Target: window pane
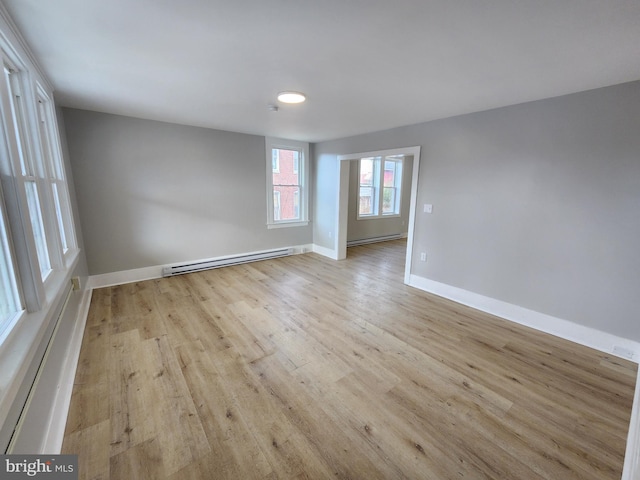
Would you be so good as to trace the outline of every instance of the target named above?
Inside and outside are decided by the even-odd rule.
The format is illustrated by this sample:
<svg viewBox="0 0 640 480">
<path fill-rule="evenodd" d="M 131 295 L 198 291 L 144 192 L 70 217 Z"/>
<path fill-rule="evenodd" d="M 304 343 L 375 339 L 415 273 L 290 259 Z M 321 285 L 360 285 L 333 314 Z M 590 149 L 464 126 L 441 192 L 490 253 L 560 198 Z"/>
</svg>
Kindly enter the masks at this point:
<svg viewBox="0 0 640 480">
<path fill-rule="evenodd" d="M 52 132 L 49 117 L 47 113 L 48 106 L 48 102 L 42 98 L 38 98 L 39 119 L 40 133 L 40 138 L 42 145 L 42 149 L 50 176 L 59 180 L 63 180 L 64 178 L 61 164 L 54 155 L 54 151 L 52 143 Z"/>
<path fill-rule="evenodd" d="M 359 216 L 373 216 L 378 214 L 378 199 L 376 198 L 379 187 L 380 176 L 379 172 L 380 166 L 380 157 L 370 157 L 360 159 L 359 180 L 360 184 L 359 191 L 359 201 L 358 210 Z"/>
<path fill-rule="evenodd" d="M 274 186 L 274 220 L 300 220 L 299 197 L 300 191 L 300 187 L 296 186 Z"/>
<path fill-rule="evenodd" d="M 57 220 L 59 228 L 62 248 L 64 253 L 68 252 L 68 246 L 66 237 L 65 232 L 65 228 L 63 220 L 62 212 L 58 190 L 58 186 L 56 183 L 52 183 L 52 188 L 54 199 L 55 208 Z"/>
<path fill-rule="evenodd" d="M 383 209 L 382 214 L 390 214 L 399 213 L 395 211 L 396 200 L 395 202 L 396 196 L 396 191 L 394 187 L 385 187 L 383 190 Z"/>
<path fill-rule="evenodd" d="M 397 163 L 392 161 L 385 161 L 384 164 L 385 165 L 384 172 L 384 177 L 383 181 L 384 183 L 384 187 L 392 187 L 395 185 L 395 181 L 396 167 Z"/>
<path fill-rule="evenodd" d="M 371 187 L 360 187 L 359 204 L 359 215 L 361 216 L 370 215 L 374 214 L 374 206 L 373 197 L 374 189 Z"/>
<path fill-rule="evenodd" d="M 283 149 L 273 149 L 274 152 L 277 152 L 278 164 L 278 169 L 273 171 L 273 185 L 294 185 L 299 186 L 299 176 L 298 172 L 300 156 L 300 152 L 295 150 Z"/>
<path fill-rule="evenodd" d="M 5 65 L 4 69 L 8 87 L 12 103 L 12 114 L 14 131 L 17 139 L 17 145 L 21 168 L 21 174 L 24 176 L 34 176 L 34 171 L 33 166 L 27 157 L 27 152 L 24 151 L 26 139 L 24 130 L 25 118 L 19 80 L 19 74 L 11 73 L 11 68 Z"/>
<path fill-rule="evenodd" d="M 299 169 L 300 153 L 297 151 L 295 151 L 293 157 L 293 173 L 296 175 L 298 175 Z"/>
<path fill-rule="evenodd" d="M 280 203 L 280 192 L 278 191 L 274 191 L 273 194 L 274 215 L 274 220 L 280 220 L 280 210 L 281 212 Z"/>
<path fill-rule="evenodd" d="M 374 158 L 364 158 L 360 160 L 360 185 L 365 185 L 369 186 L 373 185 L 374 177 Z"/>
<path fill-rule="evenodd" d="M 28 205 L 32 227 L 35 240 L 41 275 L 43 279 L 46 278 L 51 269 L 50 265 L 50 261 L 47 249 L 47 244 L 41 210 L 38 195 L 36 183 L 32 181 L 25 182 Z"/>
<path fill-rule="evenodd" d="M 16 281 L 10 254 L 8 238 L 5 221 L 0 208 L 0 305 L 0 333 L 2 332 L 7 321 L 16 313 L 20 311 L 20 306 Z"/>
</svg>

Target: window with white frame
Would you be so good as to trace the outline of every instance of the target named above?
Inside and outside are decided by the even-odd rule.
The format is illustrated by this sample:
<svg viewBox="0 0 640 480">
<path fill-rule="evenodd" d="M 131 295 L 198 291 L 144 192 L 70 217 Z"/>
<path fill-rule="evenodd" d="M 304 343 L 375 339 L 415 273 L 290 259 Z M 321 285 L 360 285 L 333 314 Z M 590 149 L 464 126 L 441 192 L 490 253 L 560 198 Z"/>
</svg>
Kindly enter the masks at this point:
<svg viewBox="0 0 640 480">
<path fill-rule="evenodd" d="M 22 75 L 16 71 L 14 67 L 5 63 L 5 76 L 7 80 L 7 86 L 11 101 L 11 109 L 13 128 L 13 133 L 16 143 L 20 163 L 21 175 L 17 178 L 22 182 L 25 191 L 30 221 L 36 248 L 39 267 L 42 280 L 46 279 L 52 270 L 44 221 L 42 203 L 42 170 L 37 162 L 35 145 L 29 134 L 26 99 L 23 92 Z"/>
<path fill-rule="evenodd" d="M 267 224 L 269 228 L 284 226 L 298 226 L 308 224 L 308 180 L 307 176 L 308 164 L 308 144 L 294 141 L 266 138 L 267 166 Z"/>
<path fill-rule="evenodd" d="M 402 177 L 403 155 L 392 155 L 388 156 L 368 157 L 359 160 L 358 219 L 377 218 L 400 215 L 400 209 L 402 193 Z"/>
<path fill-rule="evenodd" d="M 0 228 L 0 279 L 1 292 L 0 297 L 0 331 L 20 312 L 39 312 L 49 294 L 56 295 L 62 279 L 77 257 L 77 250 L 71 208 L 52 102 L 47 92 L 29 72 L 14 52 L 10 54 L 3 48 L 0 52 L 0 60 L 3 66 L 3 74 L 0 80 L 0 134 L 5 140 L 0 147 L 0 168 L 2 175 L 0 202 L 2 209 Z"/>
<path fill-rule="evenodd" d="M 41 148 L 47 180 L 50 185 L 61 251 L 65 256 L 75 245 L 75 235 L 73 229 L 73 221 L 71 217 L 71 207 L 61 154 L 61 150 L 58 144 L 58 136 L 55 127 L 54 114 L 51 102 L 42 88 L 38 84 L 37 89 L 38 124 L 39 128 Z"/>
</svg>

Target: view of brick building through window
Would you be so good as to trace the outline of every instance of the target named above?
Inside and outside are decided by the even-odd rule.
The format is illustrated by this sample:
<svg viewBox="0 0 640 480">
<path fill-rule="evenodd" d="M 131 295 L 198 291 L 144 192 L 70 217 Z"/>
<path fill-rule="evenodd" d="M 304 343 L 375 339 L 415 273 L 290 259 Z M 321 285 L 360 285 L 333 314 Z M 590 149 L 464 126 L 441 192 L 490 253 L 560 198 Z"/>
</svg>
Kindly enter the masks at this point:
<svg viewBox="0 0 640 480">
<path fill-rule="evenodd" d="M 274 221 L 300 220 L 300 208 L 301 180 L 299 172 L 300 152 L 296 150 L 272 148 L 273 194 Z"/>
</svg>

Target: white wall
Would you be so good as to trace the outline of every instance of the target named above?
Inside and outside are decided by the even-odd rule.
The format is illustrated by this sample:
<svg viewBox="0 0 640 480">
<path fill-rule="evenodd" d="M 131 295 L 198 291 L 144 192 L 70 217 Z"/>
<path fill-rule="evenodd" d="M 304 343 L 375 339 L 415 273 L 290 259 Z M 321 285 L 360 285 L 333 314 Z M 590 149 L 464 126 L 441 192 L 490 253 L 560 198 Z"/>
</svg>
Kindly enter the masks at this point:
<svg viewBox="0 0 640 480">
<path fill-rule="evenodd" d="M 90 275 L 94 275 L 295 245 L 310 244 L 312 239 L 312 226 L 272 229 L 267 229 L 265 147 L 264 137 L 193 127 L 73 109 L 63 109 Z"/>
<path fill-rule="evenodd" d="M 428 252 L 428 263 L 419 262 L 419 255 L 413 255 L 412 274 L 636 341 L 640 340 L 636 298 L 640 288 L 638 241 L 640 232 L 640 81 L 596 90 L 323 143 L 315 145 L 316 209 L 314 219 L 314 243 L 332 249 L 331 229 L 335 226 L 337 175 L 337 156 L 353 152 L 378 150 L 420 144 L 422 151 L 417 204 L 433 203 L 433 214 L 418 213 L 415 225 L 414 252 Z"/>
</svg>

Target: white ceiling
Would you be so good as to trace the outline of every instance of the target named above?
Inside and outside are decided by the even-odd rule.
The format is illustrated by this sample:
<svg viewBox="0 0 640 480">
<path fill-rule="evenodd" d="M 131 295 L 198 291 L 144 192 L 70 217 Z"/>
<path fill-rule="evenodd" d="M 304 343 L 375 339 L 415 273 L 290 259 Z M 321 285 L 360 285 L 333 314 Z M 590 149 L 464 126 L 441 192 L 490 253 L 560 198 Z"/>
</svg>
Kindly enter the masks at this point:
<svg viewBox="0 0 640 480">
<path fill-rule="evenodd" d="M 640 79 L 640 0 L 162 0 L 2 0 L 55 88 L 59 105 L 225 130 L 316 141 L 337 138 L 580 91 Z M 290 89 L 307 93 L 308 102 L 294 106 L 281 105 L 278 113 L 267 110 L 279 91 Z"/>
</svg>

